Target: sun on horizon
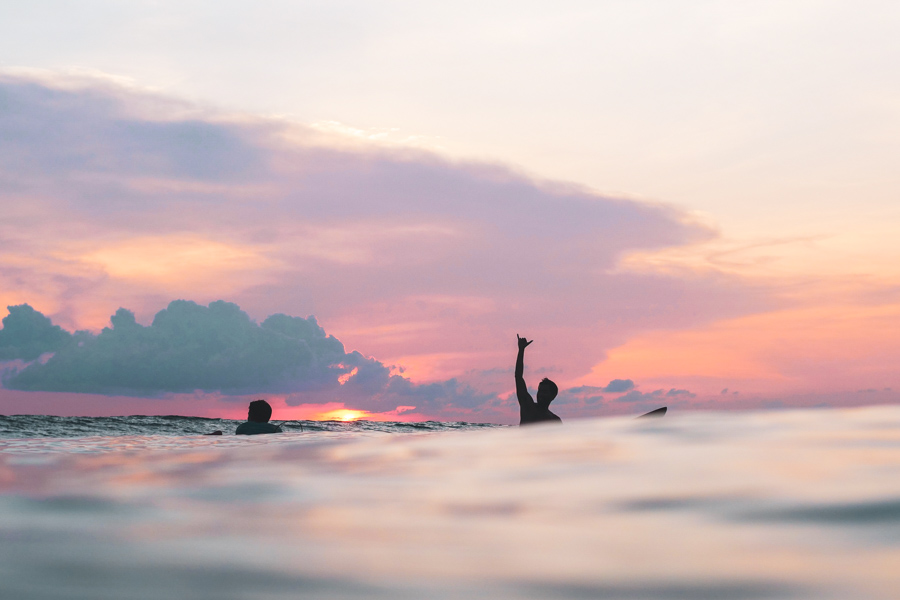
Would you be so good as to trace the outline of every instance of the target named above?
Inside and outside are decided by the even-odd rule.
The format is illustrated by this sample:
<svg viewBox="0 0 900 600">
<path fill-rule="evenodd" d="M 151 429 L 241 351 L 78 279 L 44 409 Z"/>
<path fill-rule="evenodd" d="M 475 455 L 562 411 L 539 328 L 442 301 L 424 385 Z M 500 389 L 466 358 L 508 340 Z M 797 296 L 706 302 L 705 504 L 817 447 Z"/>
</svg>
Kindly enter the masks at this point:
<svg viewBox="0 0 900 600">
<path fill-rule="evenodd" d="M 313 420 L 326 421 L 338 421 L 349 422 L 359 420 L 368 417 L 370 413 L 366 411 L 347 409 L 338 409 L 317 414 Z"/>
</svg>

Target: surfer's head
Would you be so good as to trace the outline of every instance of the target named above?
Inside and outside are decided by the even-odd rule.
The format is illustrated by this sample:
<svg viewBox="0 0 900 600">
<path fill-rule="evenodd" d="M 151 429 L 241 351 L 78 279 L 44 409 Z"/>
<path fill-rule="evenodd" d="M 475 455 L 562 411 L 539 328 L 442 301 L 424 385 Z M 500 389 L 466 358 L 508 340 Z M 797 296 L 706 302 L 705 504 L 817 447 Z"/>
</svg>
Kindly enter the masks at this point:
<svg viewBox="0 0 900 600">
<path fill-rule="evenodd" d="M 536 396 L 536 400 L 539 405 L 548 406 L 558 394 L 558 387 L 554 382 L 547 378 L 545 378 L 539 383 Z"/>
<path fill-rule="evenodd" d="M 261 399 L 253 401 L 249 404 L 248 417 L 248 421 L 254 422 L 265 423 L 269 421 L 272 413 L 272 407 L 264 400 Z"/>
</svg>

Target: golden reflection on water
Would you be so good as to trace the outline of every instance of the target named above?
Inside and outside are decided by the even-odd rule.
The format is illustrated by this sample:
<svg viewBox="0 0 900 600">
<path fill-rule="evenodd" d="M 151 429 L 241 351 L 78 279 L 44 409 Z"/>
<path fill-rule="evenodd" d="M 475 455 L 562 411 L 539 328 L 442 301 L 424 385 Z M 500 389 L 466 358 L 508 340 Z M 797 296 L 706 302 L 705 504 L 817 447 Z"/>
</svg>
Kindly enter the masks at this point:
<svg viewBox="0 0 900 600">
<path fill-rule="evenodd" d="M 572 422 L 563 427 L 514 428 L 398 436 L 381 434 L 364 437 L 293 433 L 252 438 L 191 436 L 168 438 L 0 441 L 0 535 L 27 540 L 16 553 L 1 550 L 0 592 L 19 593 L 29 585 L 34 598 L 51 598 L 61 591 L 52 573 L 80 561 L 102 572 L 106 550 L 115 545 L 115 563 L 131 574 L 119 579 L 121 595 L 151 567 L 171 576 L 163 594 L 143 588 L 143 597 L 203 597 L 204 573 L 244 569 L 246 585 L 233 581 L 225 598 L 307 597 L 457 597 L 464 594 L 500 598 L 893 598 L 900 587 L 900 414 L 900 409 L 890 408 L 786 413 L 676 415 L 653 421 L 615 419 Z M 103 579 L 79 581 L 79 592 L 89 598 Z M 40 586 L 22 578 L 44 572 L 51 574 Z M 94 454 L 73 453 L 79 443 Z"/>
</svg>

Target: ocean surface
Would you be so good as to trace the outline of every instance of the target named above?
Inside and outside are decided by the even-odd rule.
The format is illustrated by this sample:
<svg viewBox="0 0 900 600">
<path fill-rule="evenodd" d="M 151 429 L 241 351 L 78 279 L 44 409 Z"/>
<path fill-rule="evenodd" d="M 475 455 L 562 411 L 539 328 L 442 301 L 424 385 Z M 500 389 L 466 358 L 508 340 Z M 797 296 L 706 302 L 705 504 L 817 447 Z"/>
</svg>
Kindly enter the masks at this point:
<svg viewBox="0 0 900 600">
<path fill-rule="evenodd" d="M 286 434 L 245 437 L 229 435 L 237 422 L 175 417 L 72 418 L 0 416 L 0 599 L 39 600 L 468 598 L 657 599 L 892 599 L 900 597 L 900 407 L 735 413 L 672 413 L 659 419 L 608 418 L 526 428 L 446 424 L 312 423 L 288 423 Z M 201 436 L 219 428 L 224 436 Z"/>
<path fill-rule="evenodd" d="M 102 452 L 117 449 L 122 445 L 152 449 L 195 446 L 198 442 L 188 437 L 206 434 L 219 430 L 226 436 L 232 435 L 242 421 L 225 419 L 177 416 L 66 417 L 40 415 L 0 415 L 0 450 L 33 451 Z M 428 421 L 415 423 L 359 421 L 284 421 L 273 419 L 272 423 L 281 426 L 285 433 L 307 433 L 311 435 L 301 437 L 303 442 L 317 442 L 329 439 L 353 439 L 382 434 L 394 434 L 436 432 L 501 427 L 491 424 Z M 247 437 L 242 435 L 231 441 L 246 444 Z M 301 441 L 294 435 L 293 442 Z M 224 444 L 220 439 L 217 446 Z"/>
</svg>

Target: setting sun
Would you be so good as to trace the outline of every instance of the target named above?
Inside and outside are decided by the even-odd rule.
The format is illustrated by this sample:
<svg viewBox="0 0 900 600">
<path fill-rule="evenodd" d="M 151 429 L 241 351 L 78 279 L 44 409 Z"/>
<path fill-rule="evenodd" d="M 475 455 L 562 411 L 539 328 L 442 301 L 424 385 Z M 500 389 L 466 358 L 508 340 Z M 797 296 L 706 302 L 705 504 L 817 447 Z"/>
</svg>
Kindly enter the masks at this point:
<svg viewBox="0 0 900 600">
<path fill-rule="evenodd" d="M 341 421 L 345 422 L 354 421 L 365 418 L 370 414 L 366 411 L 354 410 L 348 409 L 339 409 L 317 414 L 315 420 L 337 421 Z"/>
</svg>

